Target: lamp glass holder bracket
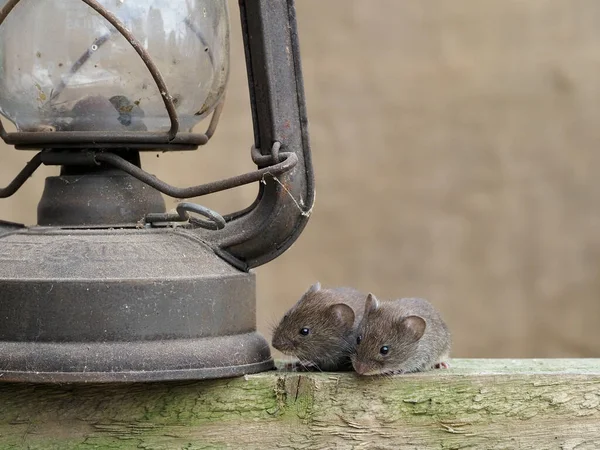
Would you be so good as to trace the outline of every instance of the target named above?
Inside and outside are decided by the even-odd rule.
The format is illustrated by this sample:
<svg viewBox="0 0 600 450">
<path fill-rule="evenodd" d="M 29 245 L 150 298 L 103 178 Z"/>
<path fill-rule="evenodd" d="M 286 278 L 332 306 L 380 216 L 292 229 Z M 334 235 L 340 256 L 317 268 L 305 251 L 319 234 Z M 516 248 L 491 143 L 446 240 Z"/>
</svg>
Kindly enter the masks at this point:
<svg viewBox="0 0 600 450">
<path fill-rule="evenodd" d="M 251 152 L 252 159 L 259 169 L 232 177 L 191 187 L 181 188 L 168 184 L 116 154 L 103 151 L 72 152 L 68 151 L 45 150 L 38 153 L 26 165 L 7 187 L 0 189 L 0 198 L 7 198 L 14 194 L 42 164 L 50 166 L 58 165 L 65 166 L 92 166 L 104 164 L 119 169 L 160 192 L 171 197 L 181 199 L 203 196 L 257 182 L 262 182 L 267 177 L 276 177 L 293 169 L 298 161 L 297 154 L 290 152 L 280 152 L 281 146 L 280 142 L 275 142 L 271 149 L 270 155 L 263 155 L 260 150 L 253 146 Z M 150 213 L 144 218 L 145 223 L 152 224 L 188 221 L 191 226 L 214 230 L 219 230 L 225 227 L 226 221 L 221 215 L 210 209 L 193 203 L 183 202 L 178 205 L 177 214 L 163 213 Z M 190 212 L 204 216 L 207 219 L 199 219 L 189 215 Z"/>
</svg>

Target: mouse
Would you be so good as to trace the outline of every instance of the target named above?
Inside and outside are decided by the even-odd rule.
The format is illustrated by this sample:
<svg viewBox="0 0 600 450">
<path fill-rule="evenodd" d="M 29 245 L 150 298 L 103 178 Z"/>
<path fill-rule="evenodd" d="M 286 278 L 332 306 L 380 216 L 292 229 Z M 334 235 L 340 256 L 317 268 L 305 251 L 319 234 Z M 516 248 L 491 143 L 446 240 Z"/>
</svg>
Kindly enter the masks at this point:
<svg viewBox="0 0 600 450">
<path fill-rule="evenodd" d="M 429 301 L 421 298 L 403 298 L 392 300 L 379 300 L 370 292 L 366 298 L 363 316 L 357 332 L 356 349 L 352 357 L 353 369 L 361 376 L 401 374 L 426 371 L 436 368 L 448 368 L 451 343 L 451 333 L 439 313 Z"/>
<path fill-rule="evenodd" d="M 365 310 L 366 294 L 350 287 L 322 288 L 318 281 L 310 287 L 290 310 L 286 312 L 274 331 L 272 341 L 273 347 L 287 355 L 295 356 L 300 361 L 289 368 L 328 371 L 352 371 L 352 366 L 350 357 L 354 349 L 356 338 L 356 331 Z"/>
</svg>

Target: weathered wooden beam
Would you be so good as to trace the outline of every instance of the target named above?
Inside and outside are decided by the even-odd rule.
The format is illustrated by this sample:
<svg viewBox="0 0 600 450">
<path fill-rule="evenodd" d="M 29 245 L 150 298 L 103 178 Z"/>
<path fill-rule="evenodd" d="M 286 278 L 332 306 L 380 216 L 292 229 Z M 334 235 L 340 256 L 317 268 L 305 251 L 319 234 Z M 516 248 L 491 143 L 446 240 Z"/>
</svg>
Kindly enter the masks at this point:
<svg viewBox="0 0 600 450">
<path fill-rule="evenodd" d="M 258 449 L 285 448 L 296 449 L 363 448 L 390 449 L 565 449 L 600 449 L 600 359 L 549 360 L 454 360 L 452 369 L 411 375 L 363 379 L 351 373 L 306 373 L 272 372 L 219 381 L 107 385 L 32 385 L 0 384 L 0 449 L 216 449 L 225 448 Z"/>
</svg>

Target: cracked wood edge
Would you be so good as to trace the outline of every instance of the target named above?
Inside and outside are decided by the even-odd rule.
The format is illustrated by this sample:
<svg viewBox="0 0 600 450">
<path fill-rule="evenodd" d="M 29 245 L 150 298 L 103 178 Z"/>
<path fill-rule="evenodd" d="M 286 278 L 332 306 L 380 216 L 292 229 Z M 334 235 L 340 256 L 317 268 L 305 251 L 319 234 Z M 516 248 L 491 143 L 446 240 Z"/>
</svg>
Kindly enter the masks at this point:
<svg viewBox="0 0 600 450">
<path fill-rule="evenodd" d="M 242 448 L 247 449 L 287 448 L 292 449 L 368 448 L 383 449 L 536 449 L 586 450 L 600 448 L 600 359 L 554 360 L 454 360 L 451 369 L 412 375 L 362 379 L 351 373 L 297 373 L 276 371 L 232 379 L 211 381 L 108 385 L 34 385 L 0 384 L 0 449 L 198 449 Z"/>
</svg>

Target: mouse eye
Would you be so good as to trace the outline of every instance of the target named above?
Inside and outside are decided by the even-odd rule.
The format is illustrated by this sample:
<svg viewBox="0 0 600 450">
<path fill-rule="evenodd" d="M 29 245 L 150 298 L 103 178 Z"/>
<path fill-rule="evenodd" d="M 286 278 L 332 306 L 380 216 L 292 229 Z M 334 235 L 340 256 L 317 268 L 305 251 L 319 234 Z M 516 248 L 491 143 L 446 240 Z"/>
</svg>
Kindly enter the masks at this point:
<svg viewBox="0 0 600 450">
<path fill-rule="evenodd" d="M 303 327 L 305 328 L 300 329 L 299 333 L 303 336 L 307 336 L 310 332 L 309 328 Z"/>
<path fill-rule="evenodd" d="M 358 335 L 356 339 L 356 344 L 358 345 L 360 344 L 362 340 L 362 336 L 360 335 Z"/>
<path fill-rule="evenodd" d="M 383 355 L 387 355 L 389 352 L 389 347 L 387 346 L 382 346 L 380 349 L 380 354 Z"/>
</svg>

